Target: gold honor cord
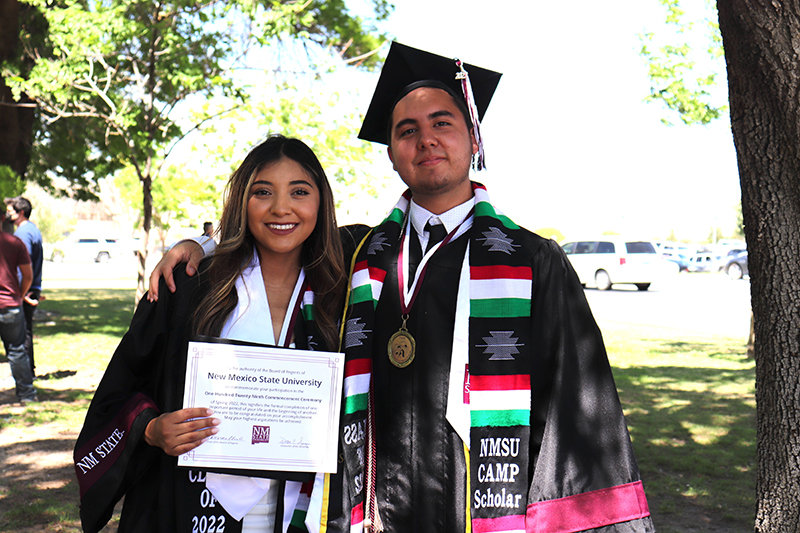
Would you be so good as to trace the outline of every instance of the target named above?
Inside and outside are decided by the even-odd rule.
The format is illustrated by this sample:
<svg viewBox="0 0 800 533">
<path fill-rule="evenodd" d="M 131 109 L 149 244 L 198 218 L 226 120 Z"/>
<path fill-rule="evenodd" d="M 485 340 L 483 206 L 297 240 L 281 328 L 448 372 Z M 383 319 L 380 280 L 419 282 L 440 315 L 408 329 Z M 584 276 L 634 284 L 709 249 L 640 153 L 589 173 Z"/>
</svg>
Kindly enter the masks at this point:
<svg viewBox="0 0 800 533">
<path fill-rule="evenodd" d="M 347 288 L 340 328 L 338 351 L 342 353 L 342 343 L 344 336 L 344 332 L 350 297 L 352 290 L 352 280 L 357 257 L 360 250 L 375 229 L 373 227 L 362 239 L 356 248 L 351 259 L 351 263 L 348 278 L 348 288 Z"/>
</svg>

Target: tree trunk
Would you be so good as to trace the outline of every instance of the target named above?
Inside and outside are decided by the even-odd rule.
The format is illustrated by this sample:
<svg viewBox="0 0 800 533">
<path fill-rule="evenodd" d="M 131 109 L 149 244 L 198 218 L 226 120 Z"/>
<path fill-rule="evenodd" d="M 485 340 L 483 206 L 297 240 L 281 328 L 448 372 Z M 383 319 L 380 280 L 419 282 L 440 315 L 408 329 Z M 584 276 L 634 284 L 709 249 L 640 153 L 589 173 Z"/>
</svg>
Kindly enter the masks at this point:
<svg viewBox="0 0 800 533">
<path fill-rule="evenodd" d="M 757 487 L 755 532 L 800 532 L 800 182 L 800 71 L 800 6 L 797 1 L 719 0 L 718 8 L 728 73 L 731 123 L 737 155 L 742 192 L 742 208 L 748 248 L 755 336 L 757 422 Z"/>
<path fill-rule="evenodd" d="M 20 101 L 14 101 L 11 89 L 5 85 L 4 79 L 0 78 L 0 165 L 5 165 L 11 168 L 19 177 L 24 177 L 30 159 L 33 137 L 34 103 L 23 94 Z M 19 21 L 22 7 L 17 0 L 0 0 L 0 62 L 17 59 L 20 53 L 19 44 Z M 28 5 L 24 9 L 34 9 Z"/>
<path fill-rule="evenodd" d="M 135 299 L 136 305 L 140 301 L 146 291 L 145 282 L 146 264 L 149 246 L 149 239 L 152 222 L 152 211 L 153 207 L 152 188 L 152 178 L 148 175 L 141 179 L 142 184 L 143 200 L 143 224 L 144 236 L 141 249 L 137 253 L 138 260 L 137 271 L 137 287 Z"/>
</svg>

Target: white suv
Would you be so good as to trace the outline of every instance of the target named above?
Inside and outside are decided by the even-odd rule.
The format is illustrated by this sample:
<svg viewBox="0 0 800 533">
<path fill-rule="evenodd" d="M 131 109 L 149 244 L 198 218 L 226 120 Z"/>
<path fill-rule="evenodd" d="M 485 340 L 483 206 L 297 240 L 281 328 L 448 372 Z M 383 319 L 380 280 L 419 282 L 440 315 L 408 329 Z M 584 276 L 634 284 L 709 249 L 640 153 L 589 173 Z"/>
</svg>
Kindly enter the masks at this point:
<svg viewBox="0 0 800 533">
<path fill-rule="evenodd" d="M 562 246 L 578 276 L 583 286 L 594 286 L 601 290 L 608 290 L 615 284 L 634 284 L 640 292 L 648 290 L 652 282 L 657 281 L 667 273 L 667 264 L 658 254 L 654 245 L 648 241 L 632 240 L 606 237 L 593 240 L 567 242 Z"/>
<path fill-rule="evenodd" d="M 54 245 L 50 257 L 51 261 L 84 261 L 105 262 L 122 257 L 123 251 L 120 243 L 118 239 L 114 237 L 78 236 L 70 236 L 69 238 Z"/>
</svg>

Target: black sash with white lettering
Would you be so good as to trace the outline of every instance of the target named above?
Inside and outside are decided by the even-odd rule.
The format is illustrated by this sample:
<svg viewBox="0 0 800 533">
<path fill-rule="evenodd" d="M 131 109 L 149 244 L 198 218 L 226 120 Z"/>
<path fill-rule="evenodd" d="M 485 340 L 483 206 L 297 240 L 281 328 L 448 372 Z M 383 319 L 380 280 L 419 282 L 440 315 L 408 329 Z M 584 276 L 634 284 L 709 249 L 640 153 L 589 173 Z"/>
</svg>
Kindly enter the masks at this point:
<svg viewBox="0 0 800 533">
<path fill-rule="evenodd" d="M 136 424 L 137 420 L 144 420 L 138 416 L 150 409 L 155 414 L 161 412 L 153 401 L 143 394 L 135 394 L 122 408 L 115 418 L 100 431 L 74 451 L 73 457 L 81 498 L 110 470 L 123 454 L 133 452 L 125 447 L 131 433 L 143 433 L 145 427 L 139 427 L 142 423 Z M 152 417 L 145 417 L 148 423 Z"/>
</svg>

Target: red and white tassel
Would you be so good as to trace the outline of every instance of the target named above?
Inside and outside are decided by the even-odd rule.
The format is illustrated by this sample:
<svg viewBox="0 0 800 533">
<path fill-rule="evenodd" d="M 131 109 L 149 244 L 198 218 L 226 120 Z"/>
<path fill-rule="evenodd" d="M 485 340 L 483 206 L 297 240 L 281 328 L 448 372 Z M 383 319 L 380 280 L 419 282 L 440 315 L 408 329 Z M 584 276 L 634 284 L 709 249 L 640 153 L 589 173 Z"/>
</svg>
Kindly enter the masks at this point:
<svg viewBox="0 0 800 533">
<path fill-rule="evenodd" d="M 481 135 L 479 117 L 468 73 L 459 59 L 454 60 L 460 71 L 456 75 L 456 79 L 460 81 L 467 108 L 473 125 L 475 138 L 478 146 L 477 158 L 473 163 L 473 167 L 480 171 L 486 167 L 483 141 Z"/>
</svg>

